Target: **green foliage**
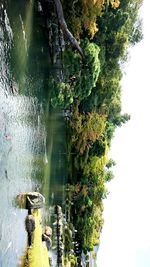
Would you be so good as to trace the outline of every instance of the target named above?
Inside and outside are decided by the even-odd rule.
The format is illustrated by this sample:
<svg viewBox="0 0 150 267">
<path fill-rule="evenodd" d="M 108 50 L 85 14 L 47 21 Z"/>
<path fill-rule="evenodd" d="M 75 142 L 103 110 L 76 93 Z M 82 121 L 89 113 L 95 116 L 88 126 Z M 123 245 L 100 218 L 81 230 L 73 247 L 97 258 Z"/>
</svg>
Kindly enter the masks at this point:
<svg viewBox="0 0 150 267">
<path fill-rule="evenodd" d="M 142 23 L 139 17 L 139 9 L 142 1 L 140 0 L 120 0 L 120 4 L 116 10 L 110 7 L 106 9 L 102 16 L 98 18 L 97 23 L 98 21 L 99 32 L 96 34 L 95 39 L 96 43 L 102 43 L 102 42 L 109 46 L 112 42 L 112 36 L 116 35 L 121 34 L 121 39 L 119 38 L 121 40 L 119 50 L 121 49 L 123 52 L 122 48 L 124 45 L 123 40 L 125 36 L 128 37 L 126 41 L 130 44 L 135 44 L 135 43 L 140 41 L 142 37 L 142 29 L 141 27 Z M 117 37 L 115 40 L 117 40 L 118 36 Z"/>
<path fill-rule="evenodd" d="M 106 133 L 105 131 L 106 137 L 108 141 L 109 147 L 111 142 L 111 141 L 114 136 L 115 129 L 115 125 L 111 122 L 107 122 L 106 127 Z"/>
<path fill-rule="evenodd" d="M 71 103 L 71 110 L 68 125 L 68 152 L 70 161 L 67 165 L 71 166 L 72 175 L 70 180 L 74 186 L 73 200 L 74 204 L 72 208 L 73 222 L 79 234 L 82 247 L 85 252 L 93 250 L 94 246 L 99 243 L 99 237 L 103 224 L 102 214 L 103 210 L 103 199 L 107 197 L 108 193 L 106 183 L 112 180 L 114 176 L 110 168 L 116 164 L 112 159 L 108 160 L 107 156 L 116 127 L 119 127 L 130 119 L 130 114 L 122 114 L 121 95 L 122 63 L 127 60 L 128 52 L 128 47 L 135 44 L 140 41 L 142 37 L 141 24 L 139 17 L 139 10 L 142 0 L 120 0 L 96 1 L 92 0 L 88 1 L 74 1 L 73 5 L 70 1 L 63 0 L 66 10 L 65 14 L 70 28 L 79 40 L 81 36 L 81 45 L 85 53 L 86 62 L 81 64 L 79 56 L 68 49 L 64 55 L 64 63 L 65 67 L 63 84 L 61 92 L 60 102 L 63 107 L 67 107 Z M 76 79 L 74 83 L 66 88 L 69 75 L 75 75 Z M 89 36 L 93 38 L 92 43 L 88 40 Z M 99 4 L 100 9 L 97 8 Z"/>
<path fill-rule="evenodd" d="M 90 95 L 92 90 L 95 86 L 100 72 L 100 66 L 99 55 L 100 49 L 96 44 L 90 43 L 87 39 L 82 42 L 82 46 L 84 51 L 85 57 L 85 62 L 81 64 L 81 60 L 78 54 L 73 52 L 69 47 L 64 53 L 64 66 L 65 64 L 64 73 L 64 79 L 63 81 L 51 79 L 49 82 L 50 92 L 50 100 L 53 107 L 59 106 L 65 108 L 71 104 L 77 98 L 81 100 Z M 75 76 L 75 79 L 72 83 L 69 79 L 70 75 Z"/>
<path fill-rule="evenodd" d="M 72 118 L 72 120 L 70 122 L 70 126 L 72 130 L 72 145 L 75 146 L 76 151 L 81 155 L 83 155 L 84 152 L 91 147 L 96 140 L 99 140 L 102 136 L 104 132 L 105 128 L 105 123 L 106 119 L 105 116 L 99 114 L 93 111 L 93 112 L 87 114 L 83 114 L 79 113 L 78 108 L 76 105 Z"/>
<path fill-rule="evenodd" d="M 99 57 L 100 49 L 96 44 L 89 42 L 87 38 L 86 40 L 82 41 L 81 44 L 82 47 L 85 55 L 85 62 L 81 64 L 79 56 L 75 53 L 74 53 L 70 50 L 67 51 L 64 56 L 65 72 L 65 76 L 68 80 L 69 75 L 72 74 L 76 76 L 76 81 L 73 87 L 73 96 L 76 98 L 82 99 L 90 95 L 92 90 L 95 86 L 100 72 L 100 64 Z"/>
<path fill-rule="evenodd" d="M 93 144 L 93 145 L 90 149 L 89 154 L 90 156 L 94 155 L 98 157 L 100 157 L 104 155 L 106 151 L 106 144 L 105 140 L 101 139 L 100 140 L 96 140 Z"/>
<path fill-rule="evenodd" d="M 70 29 L 78 39 L 85 30 L 92 38 L 97 31 L 98 30 L 96 21 L 97 17 L 97 16 L 101 16 L 102 12 L 103 9 L 106 1 L 102 0 L 94 1 L 96 0 L 89 0 L 71 1 L 63 0 L 63 4 L 65 13 L 65 17 L 69 26 Z"/>
<path fill-rule="evenodd" d="M 65 247 L 64 245 L 65 250 L 64 251 L 66 255 L 70 253 L 70 252 L 73 248 L 72 239 L 72 233 L 69 227 L 70 226 L 66 226 L 64 230 L 64 234 L 63 232 L 64 236 L 64 241 Z"/>
<path fill-rule="evenodd" d="M 112 171 L 110 170 L 109 170 L 105 172 L 104 178 L 106 182 L 107 182 L 111 181 L 114 177 L 114 175 Z"/>
<path fill-rule="evenodd" d="M 85 253 L 88 251 L 92 251 L 95 245 L 96 245 L 99 243 L 99 239 L 100 231 L 101 230 L 103 226 L 102 211 L 99 204 L 99 206 L 95 205 L 94 205 L 91 207 L 93 208 L 81 210 L 79 208 L 79 216 L 76 217 L 76 219 L 75 223 L 78 228 L 79 236 L 82 237 L 82 246 Z"/>
<path fill-rule="evenodd" d="M 64 108 L 72 103 L 73 103 L 73 99 L 72 94 L 71 87 L 68 83 L 62 82 L 52 78 L 49 82 L 50 92 L 50 103 L 52 107 L 56 107 L 59 106 L 63 108 Z"/>
<path fill-rule="evenodd" d="M 124 123 L 126 123 L 129 119 L 130 121 L 130 115 L 126 113 L 122 115 L 121 114 L 117 114 L 112 121 L 113 121 L 114 125 L 119 126 L 120 126 Z"/>
<path fill-rule="evenodd" d="M 95 177 L 95 175 L 96 175 L 100 176 L 103 172 L 104 166 L 106 165 L 107 161 L 107 157 L 106 155 L 102 157 L 100 157 L 100 158 L 96 156 L 90 157 L 89 162 L 88 162 L 86 166 L 85 164 L 84 171 L 84 175 L 90 176 L 90 175 Z"/>
<path fill-rule="evenodd" d="M 132 45 L 134 45 L 139 42 L 143 38 L 142 29 L 142 22 L 140 18 L 139 17 L 139 8 L 141 7 L 142 3 L 143 0 L 132 0 L 126 1 L 128 0 L 122 0 L 121 2 L 120 9 L 122 12 L 128 14 L 128 18 L 126 21 L 124 29 L 127 32 L 128 36 L 129 43 Z"/>
<path fill-rule="evenodd" d="M 114 166 L 116 165 L 116 163 L 113 159 L 109 159 L 109 160 L 106 165 L 107 169 L 109 169 Z"/>
</svg>

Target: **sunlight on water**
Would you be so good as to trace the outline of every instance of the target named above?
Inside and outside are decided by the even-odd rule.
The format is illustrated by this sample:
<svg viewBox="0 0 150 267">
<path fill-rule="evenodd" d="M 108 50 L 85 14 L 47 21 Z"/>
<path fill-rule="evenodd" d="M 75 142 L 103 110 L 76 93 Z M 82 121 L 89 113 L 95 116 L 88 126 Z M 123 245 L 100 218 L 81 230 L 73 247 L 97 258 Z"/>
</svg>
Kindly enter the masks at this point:
<svg viewBox="0 0 150 267">
<path fill-rule="evenodd" d="M 13 38 L 13 34 L 12 29 L 11 29 L 9 20 L 7 14 L 6 10 L 4 10 L 5 21 L 6 31 L 7 31 L 10 43 L 12 42 Z"/>
<path fill-rule="evenodd" d="M 26 80 L 25 76 L 27 68 L 27 64 L 29 55 L 29 50 L 32 37 L 33 17 L 33 5 L 32 1 L 27 1 L 25 12 L 25 18 L 23 19 L 21 13 L 16 19 L 16 24 L 19 26 L 14 30 L 16 31 L 14 51 L 15 55 L 15 64 L 17 65 L 19 76 L 18 78 L 20 82 L 22 87 L 26 86 Z"/>
<path fill-rule="evenodd" d="M 0 4 L 0 174 L 0 189 L 1 187 L 0 202 L 0 267 L 16 267 L 26 247 L 27 241 L 27 235 L 25 230 L 24 223 L 27 211 L 18 209 L 15 205 L 15 198 L 19 193 L 24 192 L 37 190 L 42 192 L 46 199 L 46 211 L 49 216 L 52 205 L 64 203 L 65 163 L 65 132 L 64 119 L 61 112 L 57 110 L 49 111 L 48 104 L 48 99 L 45 100 L 45 78 L 47 74 L 46 67 L 41 64 L 40 59 L 43 63 L 43 54 L 37 53 L 42 50 L 38 43 L 32 41 L 35 36 L 35 30 L 33 36 L 33 3 L 30 1 L 17 0 L 15 5 L 14 1 L 9 1 L 7 8 Z M 38 56 L 40 69 L 36 69 L 37 63 L 35 56 L 35 49 Z"/>
<path fill-rule="evenodd" d="M 35 168 L 34 161 L 42 162 L 44 157 L 44 151 L 43 146 L 45 138 L 45 129 L 43 126 L 43 112 L 36 97 L 29 97 L 18 94 L 18 85 L 17 81 L 12 80 L 12 76 L 10 62 L 10 51 L 14 43 L 14 33 L 11 27 L 10 19 L 6 10 L 3 5 L 0 5 L 0 175 L 0 186 L 1 190 L 0 199 L 0 267 L 16 267 L 22 254 L 22 253 L 26 246 L 26 234 L 24 225 L 24 221 L 27 211 L 18 209 L 14 204 L 15 197 L 18 193 L 32 190 L 36 182 L 33 181 L 33 177 L 37 178 L 38 172 Z M 28 13 L 26 19 L 32 19 L 32 7 L 31 3 L 26 11 Z M 24 72 L 25 70 L 25 64 L 27 64 L 27 52 L 24 57 Z M 28 33 L 28 37 L 31 37 L 31 29 Z M 28 23 L 26 27 L 29 27 Z"/>
</svg>

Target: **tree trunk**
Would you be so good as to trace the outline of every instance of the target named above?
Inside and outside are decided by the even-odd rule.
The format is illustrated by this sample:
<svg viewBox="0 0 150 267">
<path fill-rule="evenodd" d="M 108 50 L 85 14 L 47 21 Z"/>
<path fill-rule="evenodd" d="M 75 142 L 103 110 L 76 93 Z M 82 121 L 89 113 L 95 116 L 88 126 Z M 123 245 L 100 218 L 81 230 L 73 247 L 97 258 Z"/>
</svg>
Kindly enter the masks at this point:
<svg viewBox="0 0 150 267">
<path fill-rule="evenodd" d="M 81 47 L 79 45 L 77 41 L 70 31 L 69 30 L 65 21 L 63 11 L 62 5 L 60 1 L 61 0 L 54 0 L 54 1 L 56 8 L 58 19 L 60 26 L 60 27 L 62 31 L 66 36 L 70 42 L 72 47 L 77 50 L 82 58 L 83 60 L 84 58 L 84 54 Z"/>
<path fill-rule="evenodd" d="M 53 16 L 50 13 L 52 9 L 52 4 L 54 4 L 56 9 L 57 17 L 60 27 L 63 33 L 69 41 L 73 49 L 77 50 L 80 55 L 83 61 L 85 59 L 84 54 L 82 49 L 79 45 L 77 41 L 70 31 L 69 30 L 65 21 L 64 16 L 62 5 L 60 0 L 40 0 L 41 5 L 43 10 L 44 15 L 46 18 L 50 18 Z"/>
</svg>

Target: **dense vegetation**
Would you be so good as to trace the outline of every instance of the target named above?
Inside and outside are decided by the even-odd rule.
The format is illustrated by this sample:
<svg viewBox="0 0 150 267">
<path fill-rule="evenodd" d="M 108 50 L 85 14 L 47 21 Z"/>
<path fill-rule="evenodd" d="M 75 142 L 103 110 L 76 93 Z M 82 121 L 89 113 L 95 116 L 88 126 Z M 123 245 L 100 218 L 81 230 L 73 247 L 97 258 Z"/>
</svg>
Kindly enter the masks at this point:
<svg viewBox="0 0 150 267">
<path fill-rule="evenodd" d="M 82 40 L 82 46 L 84 50 L 85 55 L 86 65 L 82 64 L 80 57 L 77 53 L 75 53 L 69 48 L 65 51 L 63 57 L 64 69 L 63 71 L 64 77 L 63 81 L 57 80 L 56 79 L 50 80 L 50 87 L 54 89 L 51 91 L 51 104 L 54 106 L 60 106 L 66 108 L 75 101 L 78 97 L 80 100 L 85 98 L 90 95 L 93 88 L 96 84 L 100 71 L 100 63 L 98 55 L 100 50 L 97 45 L 88 41 L 88 39 Z M 75 76 L 75 81 L 71 82 L 68 77 L 72 75 Z"/>
<path fill-rule="evenodd" d="M 51 81 L 50 87 L 56 89 L 51 92 L 51 104 L 54 106 L 60 106 L 65 109 L 67 121 L 68 166 L 68 181 L 71 186 L 72 199 L 73 203 L 71 210 L 73 224 L 78 231 L 78 238 L 82 247 L 85 252 L 92 251 L 95 245 L 99 244 L 99 237 L 103 224 L 102 211 L 103 213 L 103 199 L 107 197 L 107 190 L 106 183 L 113 178 L 113 174 L 110 168 L 116 163 L 107 156 L 116 127 L 119 127 L 131 118 L 128 114 L 122 114 L 121 109 L 121 87 L 122 69 L 123 63 L 128 59 L 128 48 L 134 45 L 142 39 L 141 22 L 139 18 L 139 9 L 142 3 L 142 0 L 88 0 L 72 1 L 62 0 L 65 18 L 69 28 L 77 38 L 85 54 L 85 59 L 81 60 L 80 55 L 69 47 L 64 52 L 64 81 Z M 74 80 L 70 80 L 70 75 L 74 76 Z"/>
</svg>

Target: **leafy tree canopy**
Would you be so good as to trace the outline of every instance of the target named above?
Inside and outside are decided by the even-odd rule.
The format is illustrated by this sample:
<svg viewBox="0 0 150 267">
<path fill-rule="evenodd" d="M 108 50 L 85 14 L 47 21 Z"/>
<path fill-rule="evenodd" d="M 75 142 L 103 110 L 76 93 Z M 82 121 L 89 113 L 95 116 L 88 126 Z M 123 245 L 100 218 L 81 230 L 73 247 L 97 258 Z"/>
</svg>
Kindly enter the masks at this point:
<svg viewBox="0 0 150 267">
<path fill-rule="evenodd" d="M 65 108 L 71 104 L 76 99 L 80 100 L 90 95 L 92 90 L 96 85 L 97 80 L 99 76 L 100 70 L 100 63 L 99 58 L 100 48 L 96 44 L 89 42 L 87 38 L 86 40 L 82 41 L 82 45 L 85 55 L 85 62 L 81 64 L 81 60 L 78 54 L 74 52 L 70 49 L 67 49 L 64 54 L 64 63 L 65 67 L 63 71 L 64 73 L 64 80 L 62 81 L 54 79 L 50 79 L 49 85 L 50 89 L 50 95 L 51 105 L 55 107 L 58 106 Z M 70 75 L 75 77 L 73 82 L 69 79 Z"/>
</svg>

